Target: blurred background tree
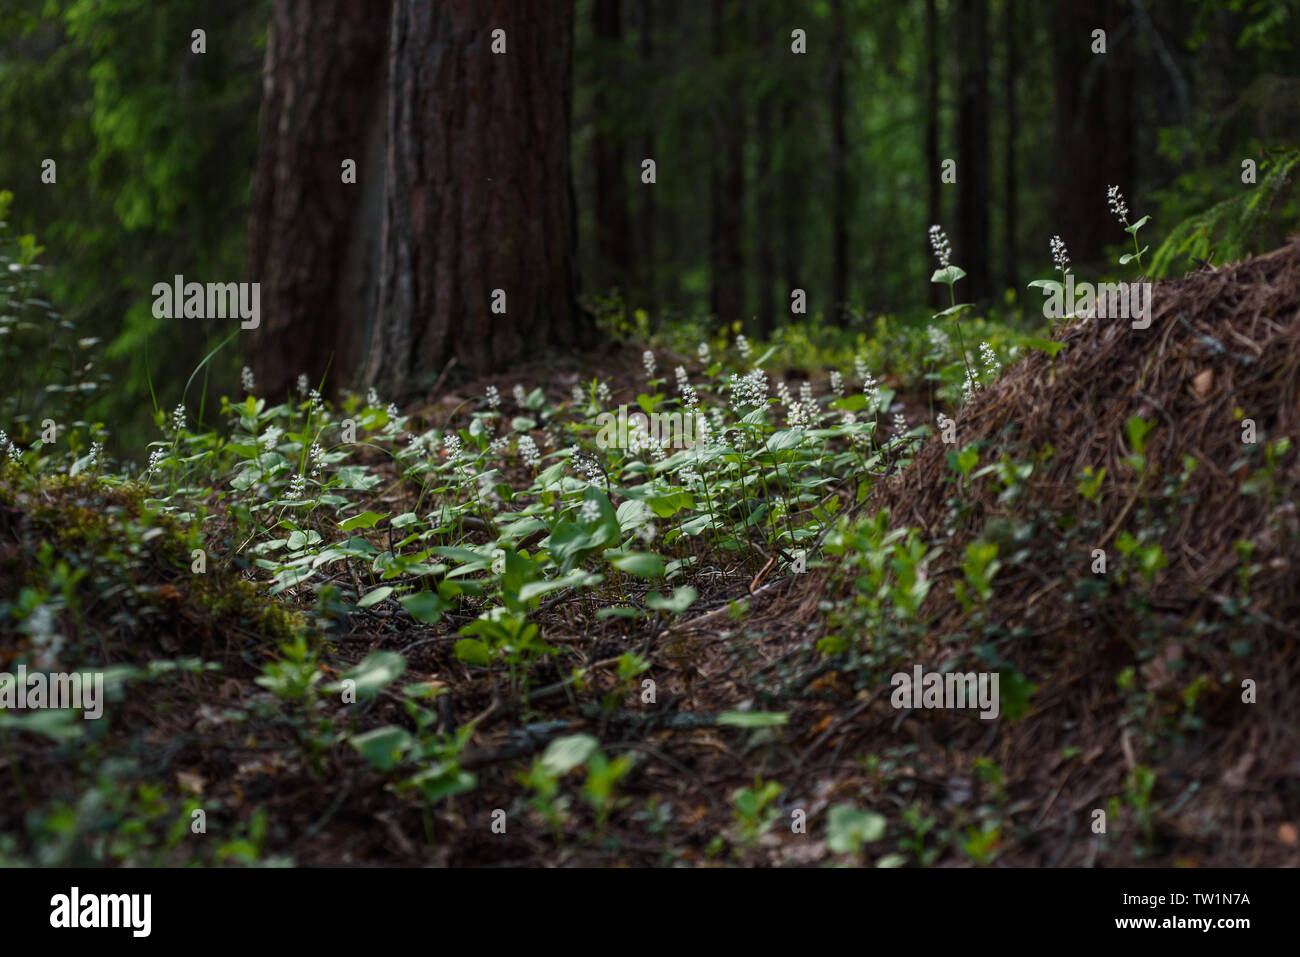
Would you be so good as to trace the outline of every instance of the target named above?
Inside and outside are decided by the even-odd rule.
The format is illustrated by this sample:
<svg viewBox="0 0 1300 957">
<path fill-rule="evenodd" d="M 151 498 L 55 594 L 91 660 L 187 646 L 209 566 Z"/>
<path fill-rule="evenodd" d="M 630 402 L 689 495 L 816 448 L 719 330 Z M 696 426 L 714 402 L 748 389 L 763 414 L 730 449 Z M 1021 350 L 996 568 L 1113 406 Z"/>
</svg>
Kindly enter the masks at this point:
<svg viewBox="0 0 1300 957">
<path fill-rule="evenodd" d="M 1048 237 L 1061 234 L 1081 275 L 1097 272 L 1127 240 L 1105 207 L 1105 186 L 1117 182 L 1136 215 L 1149 214 L 1158 272 L 1176 275 L 1210 252 L 1216 262 L 1277 245 L 1295 228 L 1300 205 L 1289 174 L 1300 146 L 1300 0 L 812 0 L 575 0 L 570 159 L 576 199 L 576 260 L 583 298 L 624 331 L 685 322 L 705 331 L 735 324 L 760 336 L 790 321 L 790 290 L 807 290 L 810 323 L 843 324 L 849 336 L 868 332 L 879 314 L 924 321 L 932 268 L 925 229 L 939 221 L 954 239 L 953 258 L 972 274 L 966 296 L 1013 320 L 1021 306 L 1039 322 L 1038 299 L 1022 283 L 1049 270 Z M 266 385 L 282 389 L 295 361 L 311 374 L 332 355 L 335 386 L 356 383 L 372 314 L 363 266 L 375 271 L 377 234 L 360 179 L 354 206 L 317 206 L 317 217 L 296 218 L 296 203 L 319 197 L 312 177 L 338 177 L 335 159 L 311 156 L 362 137 L 361 157 L 383 156 L 378 77 L 388 77 L 386 3 L 320 6 L 249 0 L 7 0 L 0 18 L 0 186 L 14 193 L 10 221 L 45 246 L 45 294 L 85 335 L 103 338 L 114 383 L 99 410 L 125 455 L 141 447 L 154 406 L 174 405 L 190 372 L 231 329 L 153 318 L 151 285 L 179 273 L 199 281 L 244 279 L 250 262 L 285 266 L 264 274 L 264 311 L 317 313 L 324 333 L 311 344 L 269 322 L 257 348 L 278 351 Z M 197 409 L 199 389 L 234 393 L 242 358 L 228 346 L 205 369 L 185 398 Z M 266 56 L 273 16 L 300 30 L 303 58 Z M 1259 163 L 1258 185 L 1242 184 L 1242 160 Z M 957 183 L 939 182 L 939 163 L 957 160 Z M 57 161 L 58 183 L 41 183 L 41 161 Z M 206 54 L 189 52 L 195 28 L 206 30 Z M 1095 29 L 1105 30 L 1106 53 L 1092 52 Z M 655 161 L 655 184 L 641 182 L 646 159 Z M 803 31 L 807 53 L 793 52 L 794 31 Z M 282 99 L 292 69 L 299 94 Z"/>
</svg>

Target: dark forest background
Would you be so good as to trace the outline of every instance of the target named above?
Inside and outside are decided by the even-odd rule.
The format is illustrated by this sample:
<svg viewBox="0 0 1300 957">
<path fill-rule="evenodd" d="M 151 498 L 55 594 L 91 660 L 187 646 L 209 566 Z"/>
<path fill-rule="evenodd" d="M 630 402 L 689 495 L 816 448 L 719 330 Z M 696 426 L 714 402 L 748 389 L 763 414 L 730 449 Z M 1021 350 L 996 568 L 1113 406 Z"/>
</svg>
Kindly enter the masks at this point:
<svg viewBox="0 0 1300 957">
<path fill-rule="evenodd" d="M 579 301 L 607 333 L 704 335 L 724 327 L 763 339 L 790 323 L 790 290 L 807 290 L 810 313 L 797 322 L 865 334 L 879 315 L 926 316 L 933 301 L 928 225 L 942 223 L 969 278 L 965 296 L 1010 321 L 1039 301 L 1024 283 L 1050 270 L 1048 237 L 1060 233 L 1081 276 L 1099 268 L 1125 240 L 1105 206 L 1106 186 L 1119 184 L 1136 215 L 1150 214 L 1156 276 L 1275 245 L 1296 225 L 1296 191 L 1277 172 L 1300 139 L 1300 20 L 1294 0 L 906 0 L 745 0 L 550 0 L 526 6 L 498 2 L 527 75 L 515 76 L 516 91 L 572 87 L 569 130 L 557 100 L 539 105 L 513 143 L 453 125 L 419 150 L 512 175 L 514 150 L 568 150 L 575 201 L 570 208 L 562 170 L 522 187 L 548 199 L 491 225 L 489 247 L 528 222 L 538 250 L 563 249 L 576 228 L 575 260 L 546 267 L 575 271 Z M 231 329 L 152 316 L 150 287 L 179 273 L 200 281 L 262 280 L 264 327 L 203 367 L 212 393 L 234 389 L 241 365 L 251 363 L 266 391 L 284 390 L 304 370 L 333 390 L 377 381 L 408 394 L 430 387 L 455 349 L 418 330 L 374 327 L 375 303 L 387 294 L 380 259 L 390 95 L 422 55 L 413 41 L 404 61 L 388 57 L 395 35 L 433 29 L 420 16 L 456 18 L 445 5 L 251 0 L 5 0 L 0 21 L 0 186 L 16 194 L 9 221 L 44 245 L 45 294 L 81 334 L 106 344 L 111 382 L 96 411 L 126 447 L 173 398 L 156 395 L 160 382 L 181 382 Z M 437 335 L 479 343 L 459 356 L 461 371 L 491 371 L 539 345 L 590 341 L 589 332 L 541 294 L 543 318 L 518 313 L 510 342 L 447 326 Z M 456 98 L 467 115 L 490 107 L 493 83 L 462 68 Z M 1256 160 L 1267 195 L 1242 184 L 1242 160 Z M 398 230 L 417 202 L 408 196 L 386 210 Z M 339 157 L 357 160 L 357 184 L 339 187 Z M 41 183 L 42 159 L 58 160 L 58 185 Z M 473 186 L 450 181 L 441 187 L 475 204 Z M 944 160 L 956 160 L 957 183 L 940 182 Z M 206 30 L 206 53 L 191 52 L 193 29 Z M 655 160 L 656 183 L 642 183 L 643 159 Z M 1093 29 L 1105 30 L 1105 54 L 1091 51 Z M 792 53 L 794 30 L 806 32 L 806 54 Z M 539 269 L 523 265 L 516 287 Z"/>
</svg>

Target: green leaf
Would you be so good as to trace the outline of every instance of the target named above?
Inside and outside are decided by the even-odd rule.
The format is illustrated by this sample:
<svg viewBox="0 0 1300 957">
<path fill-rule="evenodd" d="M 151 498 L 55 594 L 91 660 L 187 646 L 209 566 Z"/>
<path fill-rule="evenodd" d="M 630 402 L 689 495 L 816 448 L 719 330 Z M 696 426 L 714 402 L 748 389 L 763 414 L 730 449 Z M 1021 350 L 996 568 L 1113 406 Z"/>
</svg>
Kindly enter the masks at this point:
<svg viewBox="0 0 1300 957">
<path fill-rule="evenodd" d="M 398 653 L 387 650 L 382 650 L 371 653 L 355 667 L 344 674 L 344 678 L 351 678 L 355 683 L 356 694 L 360 698 L 372 697 L 402 674 L 406 667 L 405 659 Z"/>
<path fill-rule="evenodd" d="M 485 666 L 489 665 L 491 658 L 489 648 L 484 642 L 469 638 L 464 638 L 457 641 L 454 646 L 454 652 L 457 658 L 469 664 Z"/>
<path fill-rule="evenodd" d="M 1150 220 L 1150 216 L 1148 214 L 1125 228 L 1124 231 L 1135 235 L 1138 230 Z"/>
<path fill-rule="evenodd" d="M 1028 337 L 1022 341 L 1022 345 L 1028 348 L 1035 349 L 1046 352 L 1050 356 L 1054 358 L 1059 351 L 1066 347 L 1067 343 L 1042 338 L 1032 337 Z"/>
<path fill-rule="evenodd" d="M 884 816 L 873 812 L 863 811 L 849 804 L 840 804 L 831 808 L 828 814 L 827 847 L 835 853 L 857 853 L 863 844 L 880 840 L 885 834 L 887 822 Z"/>
<path fill-rule="evenodd" d="M 594 736 L 587 734 L 576 734 L 553 740 L 547 747 L 541 759 L 541 764 L 546 773 L 553 777 L 561 777 L 577 767 L 587 762 L 599 747 L 599 742 Z"/>
<path fill-rule="evenodd" d="M 394 726 L 385 726 L 350 738 L 349 743 L 364 756 L 380 771 L 388 771 L 398 763 L 403 755 L 415 745 L 415 738 L 405 729 Z"/>
<path fill-rule="evenodd" d="M 1064 288 L 1061 282 L 1054 280 L 1039 279 L 1030 282 L 1027 288 L 1036 288 L 1045 289 L 1055 293 L 1063 293 Z"/>
<path fill-rule="evenodd" d="M 434 624 L 441 618 L 443 613 L 452 607 L 451 603 L 444 600 L 437 592 L 426 590 L 398 599 L 410 615 L 416 620 L 425 624 Z"/>
<path fill-rule="evenodd" d="M 694 501 L 691 493 L 684 491 L 675 491 L 667 495 L 647 499 L 646 502 L 658 518 L 669 518 L 684 509 L 694 507 Z"/>
<path fill-rule="evenodd" d="M 935 270 L 931 278 L 931 282 L 951 285 L 967 275 L 964 270 L 957 266 L 951 265 L 945 268 Z"/>
<path fill-rule="evenodd" d="M 357 606 L 363 608 L 368 608 L 382 601 L 395 591 L 394 587 L 390 586 L 381 586 L 369 592 L 357 602 Z"/>
<path fill-rule="evenodd" d="M 661 576 L 664 571 L 664 560 L 658 555 L 653 553 L 639 552 L 628 552 L 614 556 L 610 556 L 610 561 L 613 566 L 621 570 L 637 576 L 650 578 Z"/>
<path fill-rule="evenodd" d="M 674 614 L 679 614 L 692 604 L 698 596 L 698 592 L 690 586 L 682 586 L 675 589 L 671 598 L 665 598 L 657 592 L 651 592 L 646 600 L 647 607 L 658 610 L 662 610 Z"/>
<path fill-rule="evenodd" d="M 387 517 L 387 513 L 382 514 L 367 510 L 361 514 L 348 519 L 339 524 L 340 530 L 349 531 L 360 528 L 369 528 L 374 526 L 378 522 Z"/>
<path fill-rule="evenodd" d="M 797 448 L 803 441 L 804 433 L 801 428 L 782 429 L 774 433 L 767 439 L 766 448 L 768 452 L 777 452 Z"/>
<path fill-rule="evenodd" d="M 754 728 L 780 726 L 788 723 L 788 713 L 779 712 L 727 711 L 718 715 L 717 724 L 747 728 Z"/>
</svg>

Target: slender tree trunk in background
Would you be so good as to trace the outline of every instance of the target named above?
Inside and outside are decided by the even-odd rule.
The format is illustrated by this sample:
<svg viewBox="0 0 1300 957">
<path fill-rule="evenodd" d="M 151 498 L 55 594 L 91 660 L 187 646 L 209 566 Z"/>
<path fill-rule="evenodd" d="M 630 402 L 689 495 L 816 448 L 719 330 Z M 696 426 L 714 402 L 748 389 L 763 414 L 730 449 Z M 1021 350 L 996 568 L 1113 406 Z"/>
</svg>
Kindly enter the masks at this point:
<svg viewBox="0 0 1300 957">
<path fill-rule="evenodd" d="M 1017 47 L 1017 34 L 1021 26 L 1017 21 L 1017 0 L 1004 0 L 1004 42 L 1005 50 L 1004 105 L 1006 112 L 1005 140 L 1003 153 L 1004 175 L 1003 193 L 1004 207 L 1003 288 L 1019 292 L 1018 236 L 1018 184 L 1016 150 L 1019 123 L 1016 87 L 1019 74 L 1019 51 Z"/>
<path fill-rule="evenodd" d="M 710 308 L 720 324 L 728 324 L 744 318 L 744 265 L 742 249 L 744 182 L 743 162 L 744 156 L 743 102 L 736 88 L 733 65 L 727 56 L 728 39 L 735 36 L 736 24 L 728 22 L 726 0 L 712 0 L 710 25 L 711 29 L 711 45 L 715 65 L 724 78 L 714 99 L 716 142 L 711 173 L 710 263 L 712 275 Z"/>
<path fill-rule="evenodd" d="M 592 7 L 592 25 L 600 63 L 600 81 L 595 84 L 593 100 L 594 126 L 592 157 L 595 186 L 596 241 L 598 270 L 595 280 L 596 291 L 603 295 L 616 286 L 622 298 L 626 315 L 632 292 L 630 278 L 632 259 L 627 190 L 627 152 L 617 116 L 611 121 L 606 90 L 620 86 L 623 60 L 621 51 L 622 31 L 619 0 L 594 0 Z"/>
<path fill-rule="evenodd" d="M 279 399 L 303 372 L 315 387 L 327 373 L 324 387 L 330 394 L 356 374 L 360 342 L 374 303 L 382 200 L 382 118 L 388 38 L 386 9 L 374 10 L 350 0 L 276 0 L 272 7 L 265 63 L 257 165 L 254 172 L 249 265 L 250 281 L 260 282 L 260 326 L 248 334 L 245 356 L 256 377 L 259 394 Z M 356 183 L 343 183 L 343 161 L 354 160 Z"/>
<path fill-rule="evenodd" d="M 654 156 L 654 139 L 651 123 L 647 122 L 641 140 L 641 154 L 633 165 L 636 172 L 640 198 L 639 228 L 637 246 L 637 262 L 639 269 L 640 304 L 655 317 L 658 313 L 658 302 L 656 284 L 656 244 L 654 187 L 640 183 L 641 161 Z M 638 47 L 643 83 L 649 84 L 654 70 L 653 21 L 650 0 L 637 0 L 638 34 Z"/>
<path fill-rule="evenodd" d="M 755 126 L 756 149 L 755 180 L 751 191 L 756 217 L 755 251 L 756 295 L 756 333 L 761 336 L 768 336 L 774 328 L 775 310 L 773 291 L 777 273 L 775 244 L 778 237 L 775 210 L 776 195 L 773 186 L 773 135 L 774 94 L 766 88 L 757 97 Z M 773 31 L 769 5 L 763 2 L 754 8 L 755 49 L 757 61 L 761 63 L 778 35 Z"/>
<path fill-rule="evenodd" d="M 366 366 L 368 380 L 395 391 L 409 385 L 427 387 L 452 358 L 471 373 L 490 372 L 549 348 L 589 346 L 596 332 L 577 302 L 576 227 L 570 160 L 573 0 L 443 0 L 394 0 L 390 54 L 389 138 L 380 303 Z M 508 52 L 494 55 L 492 32 L 504 29 Z M 506 314 L 492 311 L 502 301 L 495 289 L 505 295 Z"/>
<path fill-rule="evenodd" d="M 1102 54 L 1091 53 L 1093 29 L 1106 29 L 1108 44 L 1113 41 L 1117 22 L 1111 15 L 1114 7 L 1105 0 L 1055 0 L 1052 31 L 1056 120 L 1054 152 L 1060 161 L 1055 163 L 1055 200 L 1052 213 L 1075 263 L 1099 263 L 1111 224 L 1106 201 L 1108 153 L 1130 134 L 1128 130 L 1112 127 L 1108 107 L 1107 87 L 1115 50 Z"/>
<path fill-rule="evenodd" d="M 780 296 L 779 315 L 790 318 L 791 295 L 796 288 L 808 291 L 804 274 L 804 217 L 806 213 L 806 168 L 798 137 L 787 135 L 783 138 L 783 147 L 780 177 L 781 186 L 780 197 L 782 216 L 782 274 L 786 285 Z M 781 128 L 788 131 L 797 129 L 804 111 L 795 98 L 787 97 L 782 104 Z"/>
<path fill-rule="evenodd" d="M 926 66 L 925 71 L 925 122 L 924 145 L 928 189 L 927 194 L 927 235 L 925 241 L 925 262 L 932 262 L 933 252 L 928 239 L 928 228 L 932 225 L 942 225 L 939 134 L 939 32 L 936 0 L 926 0 L 925 15 Z M 941 306 L 941 291 L 936 284 L 928 284 L 930 306 Z"/>
<path fill-rule="evenodd" d="M 843 0 L 831 0 L 831 17 L 833 70 L 831 88 L 832 138 L 832 278 L 831 311 L 828 318 L 837 325 L 845 325 L 847 321 L 848 289 L 848 262 L 847 219 L 849 206 L 847 166 L 846 105 L 846 55 L 845 26 Z"/>
<path fill-rule="evenodd" d="M 987 301 L 991 278 L 989 274 L 989 222 L 990 182 L 988 120 L 987 0 L 968 0 L 958 5 L 956 20 L 959 62 L 957 179 L 957 242 L 954 249 L 954 258 L 967 272 L 970 284 L 968 294 L 977 303 Z"/>
</svg>

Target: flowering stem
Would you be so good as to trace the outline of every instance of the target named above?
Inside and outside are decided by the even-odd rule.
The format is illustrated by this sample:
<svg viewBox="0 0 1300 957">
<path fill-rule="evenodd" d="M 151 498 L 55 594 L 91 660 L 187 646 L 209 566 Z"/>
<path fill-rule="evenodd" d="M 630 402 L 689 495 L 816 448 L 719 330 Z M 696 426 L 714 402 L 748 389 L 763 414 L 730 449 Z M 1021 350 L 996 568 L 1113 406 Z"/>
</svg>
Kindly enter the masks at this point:
<svg viewBox="0 0 1300 957">
<path fill-rule="evenodd" d="M 969 363 L 956 313 L 954 311 L 952 319 L 958 337 L 964 365 L 966 369 L 968 378 L 967 381 L 973 383 L 974 378 L 970 368 Z M 953 283 L 949 283 L 950 293 L 950 304 L 955 308 L 955 293 Z"/>
</svg>

